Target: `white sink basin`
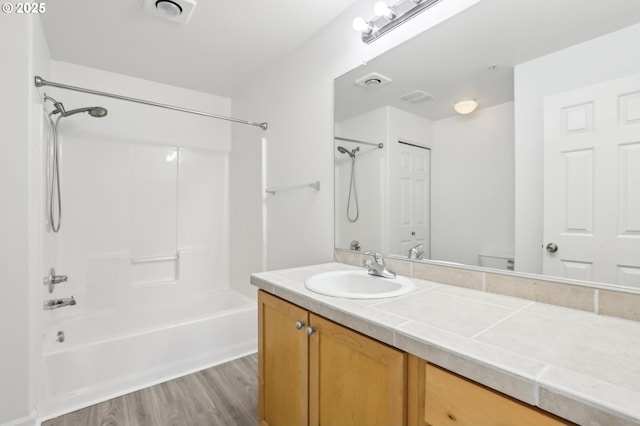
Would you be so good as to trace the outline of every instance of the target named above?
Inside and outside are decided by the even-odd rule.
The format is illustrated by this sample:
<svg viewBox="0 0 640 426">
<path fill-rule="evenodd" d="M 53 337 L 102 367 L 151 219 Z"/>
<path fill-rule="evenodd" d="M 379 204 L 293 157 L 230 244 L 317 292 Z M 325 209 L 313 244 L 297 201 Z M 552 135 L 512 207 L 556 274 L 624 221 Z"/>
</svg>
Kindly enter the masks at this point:
<svg viewBox="0 0 640 426">
<path fill-rule="evenodd" d="M 369 275 L 366 270 L 357 271 L 334 271 L 317 274 L 307 279 L 305 283 L 305 287 L 310 290 L 317 293 L 330 296 L 348 298 L 368 299 L 393 297 L 405 294 L 412 290 L 414 286 L 413 282 L 406 278 L 399 276 L 393 279 L 385 278 Z"/>
</svg>

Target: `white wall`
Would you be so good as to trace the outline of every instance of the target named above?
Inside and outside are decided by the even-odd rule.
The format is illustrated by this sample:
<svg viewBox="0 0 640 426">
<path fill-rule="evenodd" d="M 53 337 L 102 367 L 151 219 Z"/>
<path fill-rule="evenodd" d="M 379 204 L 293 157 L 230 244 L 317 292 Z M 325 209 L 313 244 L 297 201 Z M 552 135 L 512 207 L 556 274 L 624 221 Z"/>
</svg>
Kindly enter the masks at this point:
<svg viewBox="0 0 640 426">
<path fill-rule="evenodd" d="M 81 134 L 91 137 L 169 146 L 179 146 L 198 149 L 228 151 L 231 145 L 231 126 L 230 122 L 124 101 L 45 86 L 42 91 L 62 102 L 67 110 L 80 107 L 98 105 L 105 107 L 110 111 L 107 117 L 98 119 L 93 118 L 81 119 L 75 116 L 63 121 L 64 128 L 68 133 Z M 43 78 L 56 82 L 168 104 L 225 115 L 230 114 L 231 103 L 230 99 L 182 88 L 60 61 L 53 61 L 51 75 Z M 97 121 L 103 124 L 96 125 Z"/>
<path fill-rule="evenodd" d="M 477 110 L 471 114 L 444 119 L 434 123 L 434 134 L 435 144 L 432 155 L 432 258 L 478 266 L 478 255 L 482 252 L 513 255 L 513 214 L 514 192 L 513 146 L 514 142 L 513 117 L 513 102 L 508 103 Z"/>
<path fill-rule="evenodd" d="M 373 0 L 363 0 L 356 3 L 309 40 L 293 54 L 285 58 L 273 58 L 278 63 L 263 71 L 234 94 L 233 113 L 237 116 L 269 122 L 269 130 L 263 133 L 266 138 L 266 182 L 267 186 L 296 184 L 321 180 L 321 191 L 302 190 L 266 200 L 266 243 L 267 251 L 266 268 L 273 269 L 332 260 L 334 243 L 333 238 L 333 80 L 340 75 L 477 2 L 473 0 L 440 3 L 369 45 L 363 44 L 350 25 L 355 16 L 372 17 Z M 254 188 L 258 185 L 255 169 L 258 165 L 260 134 L 233 128 L 234 146 L 238 140 L 253 152 L 244 158 L 231 157 L 238 176 L 245 170 L 247 178 L 255 179 L 250 185 Z M 243 204 L 245 210 L 231 207 L 238 214 L 232 217 L 232 234 L 244 223 L 256 230 L 256 224 L 261 222 L 262 203 Z M 232 254 L 237 278 L 246 282 L 252 267 L 257 267 L 258 250 L 250 249 L 242 254 L 249 258 L 243 267 L 240 253 L 234 250 Z M 232 200 L 232 206 L 242 204 Z"/>
<path fill-rule="evenodd" d="M 0 359 L 0 424 L 10 423 L 14 425 L 35 424 L 35 401 L 37 377 L 38 318 L 41 308 L 37 303 L 41 280 L 39 264 L 41 260 L 39 201 L 40 181 L 39 107 L 33 80 L 34 71 L 48 68 L 49 54 L 38 17 L 29 15 L 3 15 L 0 34 L 5 41 L 0 47 L 0 56 L 5 64 L 0 82 L 0 115 L 3 119 L 0 128 L 0 142 L 4 164 L 0 171 L 0 184 L 3 206 L 0 210 L 0 221 L 2 225 L 0 244 L 0 266 L 3 272 L 2 288 L 3 302 L 0 308 Z"/>
<path fill-rule="evenodd" d="M 543 252 L 542 227 L 543 182 L 542 178 L 543 168 L 542 150 L 543 142 L 543 98 L 549 95 L 640 72 L 640 55 L 636 54 L 633 47 L 640 38 L 640 23 L 619 31 L 534 60 L 515 67 L 515 134 L 516 138 L 515 157 L 516 176 L 515 225 L 515 269 L 520 272 L 541 273 Z"/>
</svg>

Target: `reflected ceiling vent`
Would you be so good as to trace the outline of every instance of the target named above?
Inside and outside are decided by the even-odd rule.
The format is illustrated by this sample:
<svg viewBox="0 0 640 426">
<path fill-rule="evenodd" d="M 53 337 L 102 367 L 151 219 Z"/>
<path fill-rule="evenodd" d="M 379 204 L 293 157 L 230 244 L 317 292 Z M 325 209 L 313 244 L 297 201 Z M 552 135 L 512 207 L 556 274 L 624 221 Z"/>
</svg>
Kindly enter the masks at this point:
<svg viewBox="0 0 640 426">
<path fill-rule="evenodd" d="M 146 13 L 178 23 L 184 24 L 188 23 L 195 8 L 196 4 L 196 0 L 143 0 L 142 5 L 143 9 Z"/>
<path fill-rule="evenodd" d="M 433 95 L 422 90 L 414 90 L 399 97 L 403 100 L 410 103 L 417 104 L 429 101 L 433 99 Z"/>
<path fill-rule="evenodd" d="M 356 85 L 369 89 L 374 89 L 390 84 L 392 80 L 384 75 L 374 72 L 373 72 L 355 81 Z"/>
</svg>

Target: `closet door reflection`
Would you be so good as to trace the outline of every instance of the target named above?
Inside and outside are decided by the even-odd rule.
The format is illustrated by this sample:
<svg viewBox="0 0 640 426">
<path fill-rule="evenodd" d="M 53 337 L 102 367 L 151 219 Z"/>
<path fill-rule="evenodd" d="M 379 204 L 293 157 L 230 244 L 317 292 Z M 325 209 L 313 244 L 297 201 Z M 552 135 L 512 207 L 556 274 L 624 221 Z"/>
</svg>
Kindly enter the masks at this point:
<svg viewBox="0 0 640 426">
<path fill-rule="evenodd" d="M 431 153 L 430 149 L 404 141 L 398 141 L 391 151 L 390 184 L 389 196 L 390 200 L 390 253 L 399 255 L 407 256 L 411 248 L 421 245 L 418 252 L 423 258 L 430 259 L 430 171 Z"/>
</svg>

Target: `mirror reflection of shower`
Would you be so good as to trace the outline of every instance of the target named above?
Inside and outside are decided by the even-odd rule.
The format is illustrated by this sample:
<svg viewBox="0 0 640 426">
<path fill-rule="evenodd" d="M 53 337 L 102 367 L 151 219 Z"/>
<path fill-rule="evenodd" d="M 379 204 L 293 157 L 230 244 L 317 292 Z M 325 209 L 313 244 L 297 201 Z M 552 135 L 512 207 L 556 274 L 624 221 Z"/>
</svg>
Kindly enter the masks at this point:
<svg viewBox="0 0 640 426">
<path fill-rule="evenodd" d="M 359 217 L 359 208 L 356 185 L 355 180 L 355 170 L 356 154 L 359 150 L 359 146 L 350 151 L 345 148 L 341 146 L 338 146 L 337 149 L 340 153 L 349 155 L 351 159 L 351 168 L 350 183 L 347 203 L 347 207 L 346 211 L 347 217 L 350 222 L 356 222 Z M 351 206 L 352 200 L 354 201 L 355 211 L 354 215 L 351 214 Z"/>
<path fill-rule="evenodd" d="M 80 108 L 67 111 L 62 103 L 44 94 L 44 102 L 48 101 L 52 103 L 55 109 L 47 115 L 50 124 L 49 133 L 47 139 L 47 163 L 48 190 L 47 194 L 49 211 L 48 212 L 51 229 L 56 233 L 60 230 L 62 208 L 61 201 L 59 162 L 58 123 L 61 118 L 70 116 L 76 114 L 86 112 L 93 117 L 101 118 L 106 116 L 108 112 L 105 108 L 97 106 Z M 54 121 L 53 116 L 59 114 Z"/>
</svg>

